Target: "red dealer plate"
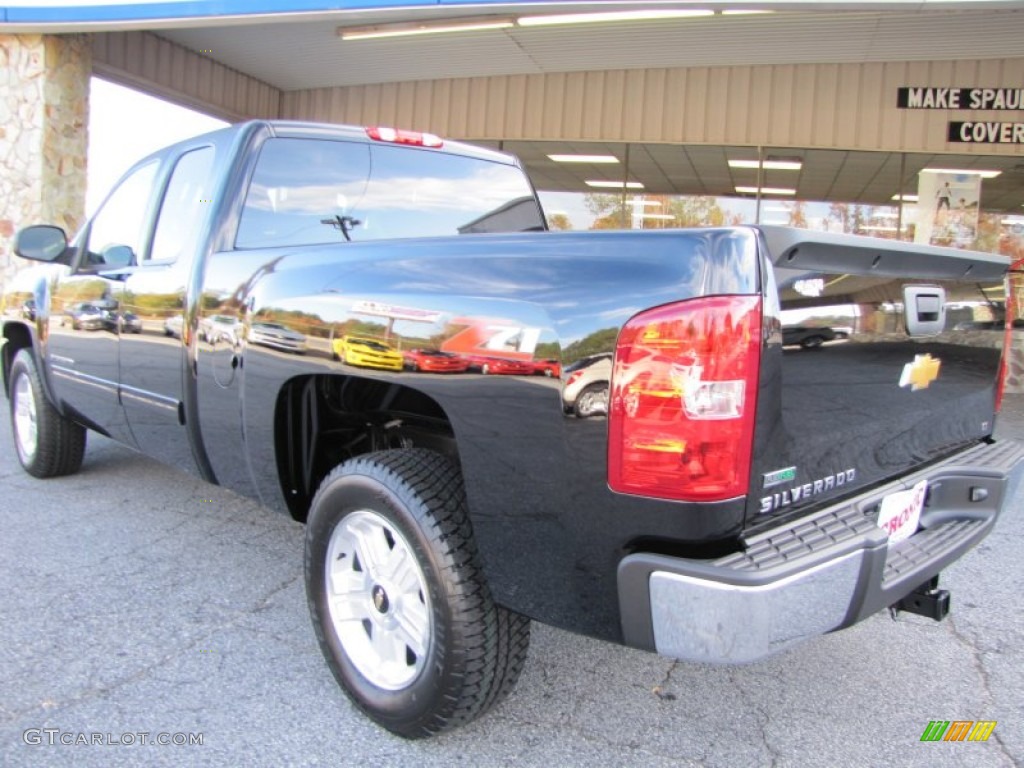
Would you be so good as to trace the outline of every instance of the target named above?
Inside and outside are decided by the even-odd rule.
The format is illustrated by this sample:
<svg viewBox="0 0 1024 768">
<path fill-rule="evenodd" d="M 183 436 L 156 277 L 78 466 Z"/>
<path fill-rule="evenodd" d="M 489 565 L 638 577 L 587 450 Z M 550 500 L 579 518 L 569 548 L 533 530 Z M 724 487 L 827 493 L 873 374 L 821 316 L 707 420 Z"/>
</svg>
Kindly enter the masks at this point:
<svg viewBox="0 0 1024 768">
<path fill-rule="evenodd" d="M 889 533 L 889 546 L 898 543 L 908 538 L 917 530 L 922 509 L 927 492 L 927 480 L 922 480 L 911 489 L 894 493 L 887 496 L 882 500 L 877 521 L 877 525 Z"/>
</svg>

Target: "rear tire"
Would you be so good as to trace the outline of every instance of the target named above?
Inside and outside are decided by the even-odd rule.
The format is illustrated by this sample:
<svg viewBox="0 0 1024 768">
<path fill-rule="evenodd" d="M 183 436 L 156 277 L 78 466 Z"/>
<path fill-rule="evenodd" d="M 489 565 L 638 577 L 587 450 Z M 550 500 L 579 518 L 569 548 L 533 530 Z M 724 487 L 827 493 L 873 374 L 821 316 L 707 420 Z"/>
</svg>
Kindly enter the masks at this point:
<svg viewBox="0 0 1024 768">
<path fill-rule="evenodd" d="M 12 428 L 17 455 L 22 466 L 30 474 L 40 479 L 73 474 L 81 468 L 86 441 L 86 429 L 60 414 L 47 398 L 30 349 L 22 349 L 17 352 L 11 365 L 9 398 Z"/>
<path fill-rule="evenodd" d="M 485 582 L 466 509 L 461 472 L 448 458 L 428 450 L 408 449 L 372 453 L 343 463 L 325 478 L 313 501 L 307 524 L 305 558 L 307 599 L 319 645 L 337 681 L 353 702 L 380 725 L 406 738 L 422 738 L 467 723 L 502 701 L 513 688 L 525 662 L 529 641 L 529 620 L 494 604 Z"/>
</svg>

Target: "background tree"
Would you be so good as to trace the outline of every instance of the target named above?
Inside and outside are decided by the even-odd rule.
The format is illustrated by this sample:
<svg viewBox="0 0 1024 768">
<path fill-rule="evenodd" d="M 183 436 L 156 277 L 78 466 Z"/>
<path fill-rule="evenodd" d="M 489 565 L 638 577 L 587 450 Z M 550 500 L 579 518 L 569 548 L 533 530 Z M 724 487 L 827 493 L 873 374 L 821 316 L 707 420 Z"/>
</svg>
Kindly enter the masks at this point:
<svg viewBox="0 0 1024 768">
<path fill-rule="evenodd" d="M 806 204 L 802 201 L 797 201 L 789 204 L 788 217 L 787 225 L 791 227 L 804 229 L 809 228 L 809 224 L 806 214 Z"/>
<path fill-rule="evenodd" d="M 854 234 L 865 234 L 864 226 L 868 223 L 872 214 L 872 208 L 844 203 L 831 203 L 827 219 L 840 225 L 840 232 Z"/>
<path fill-rule="evenodd" d="M 622 196 L 596 193 L 590 193 L 585 196 L 585 205 L 594 217 L 590 229 L 621 229 L 625 228 L 658 229 L 669 227 L 689 227 L 734 225 L 742 223 L 742 216 L 730 215 L 728 211 L 721 207 L 715 197 L 703 196 L 636 195 L 628 198 L 624 207 Z M 673 218 L 644 218 L 643 213 L 654 213 Z M 642 201 L 651 204 L 646 206 L 634 205 L 631 201 Z"/>
<path fill-rule="evenodd" d="M 562 213 L 557 213 L 547 216 L 549 229 L 554 230 L 565 231 L 573 229 L 571 222 L 566 214 Z"/>
</svg>

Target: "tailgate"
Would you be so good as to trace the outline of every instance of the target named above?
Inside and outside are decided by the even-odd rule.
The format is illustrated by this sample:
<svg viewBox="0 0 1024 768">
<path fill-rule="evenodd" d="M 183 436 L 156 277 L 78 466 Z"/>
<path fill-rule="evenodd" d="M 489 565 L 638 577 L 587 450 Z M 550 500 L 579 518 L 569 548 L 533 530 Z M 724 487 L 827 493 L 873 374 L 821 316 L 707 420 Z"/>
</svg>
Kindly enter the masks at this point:
<svg viewBox="0 0 1024 768">
<path fill-rule="evenodd" d="M 747 510 L 748 530 L 796 512 L 802 512 L 933 462 L 991 435 L 1005 321 L 1004 275 L 1009 262 L 1001 256 L 859 237 L 766 227 L 761 229 L 767 257 L 765 323 L 771 334 L 762 362 L 751 489 Z"/>
</svg>

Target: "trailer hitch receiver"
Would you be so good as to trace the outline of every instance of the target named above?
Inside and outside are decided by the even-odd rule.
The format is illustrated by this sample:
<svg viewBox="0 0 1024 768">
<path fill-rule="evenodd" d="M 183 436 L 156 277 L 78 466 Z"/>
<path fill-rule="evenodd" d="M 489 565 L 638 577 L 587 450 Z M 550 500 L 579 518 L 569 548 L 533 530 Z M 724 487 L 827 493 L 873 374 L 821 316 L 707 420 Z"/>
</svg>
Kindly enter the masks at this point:
<svg viewBox="0 0 1024 768">
<path fill-rule="evenodd" d="M 950 594 L 948 590 L 938 589 L 939 576 L 936 576 L 919 586 L 912 592 L 890 607 L 891 612 L 894 618 L 898 612 L 903 611 L 928 617 L 936 621 L 941 621 L 948 615 L 950 607 Z"/>
</svg>

